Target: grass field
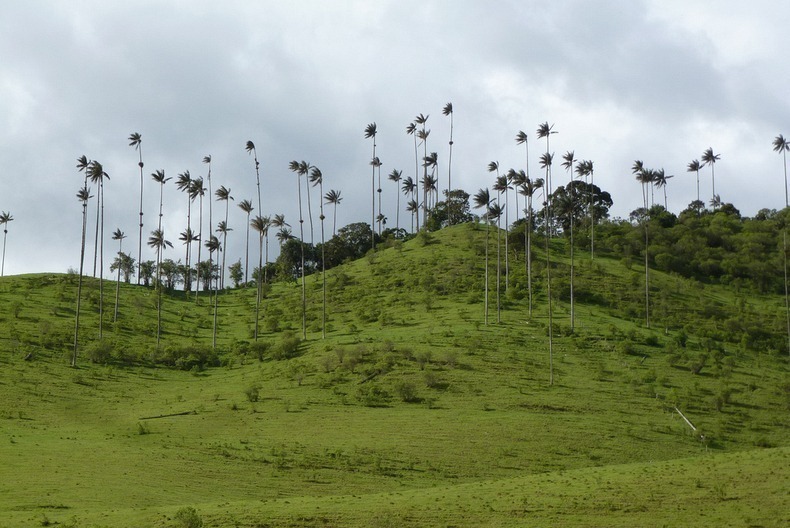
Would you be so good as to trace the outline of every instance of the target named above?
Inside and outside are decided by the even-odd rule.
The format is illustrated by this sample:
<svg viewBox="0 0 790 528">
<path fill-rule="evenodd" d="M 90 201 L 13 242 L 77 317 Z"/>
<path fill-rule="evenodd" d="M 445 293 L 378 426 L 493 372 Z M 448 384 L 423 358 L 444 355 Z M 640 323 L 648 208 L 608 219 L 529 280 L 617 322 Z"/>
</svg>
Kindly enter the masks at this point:
<svg viewBox="0 0 790 528">
<path fill-rule="evenodd" d="M 164 296 L 162 347 L 156 348 L 156 295 L 151 289 L 122 284 L 119 321 L 112 323 L 114 283 L 105 283 L 105 345 L 97 347 L 96 282 L 88 281 L 78 369 L 68 367 L 74 328 L 75 278 L 63 274 L 5 277 L 0 287 L 0 526 L 189 526 L 190 507 L 206 526 L 786 526 L 790 518 L 789 430 L 790 382 L 787 357 L 749 338 L 752 324 L 781 337 L 783 301 L 654 273 L 654 330 L 641 327 L 639 271 L 613 259 L 579 260 L 576 289 L 585 301 L 577 304 L 575 330 L 570 332 L 568 304 L 561 294 L 565 264 L 557 260 L 553 383 L 550 387 L 545 300 L 537 278 L 534 317 L 527 317 L 523 261 L 515 264 L 498 325 L 494 298 L 488 324 L 483 325 L 482 230 L 460 226 L 385 249 L 328 272 L 329 311 L 327 339 L 321 339 L 319 282 L 308 280 L 308 339 L 289 349 L 302 332 L 298 284 L 276 284 L 266 290 L 261 346 L 252 345 L 255 290 L 232 290 L 219 295 L 218 352 L 211 352 L 212 310 L 207 293 L 196 300 L 179 293 Z M 680 409 L 698 430 L 694 433 L 675 409 Z M 739 340 L 736 323 L 745 327 Z"/>
</svg>

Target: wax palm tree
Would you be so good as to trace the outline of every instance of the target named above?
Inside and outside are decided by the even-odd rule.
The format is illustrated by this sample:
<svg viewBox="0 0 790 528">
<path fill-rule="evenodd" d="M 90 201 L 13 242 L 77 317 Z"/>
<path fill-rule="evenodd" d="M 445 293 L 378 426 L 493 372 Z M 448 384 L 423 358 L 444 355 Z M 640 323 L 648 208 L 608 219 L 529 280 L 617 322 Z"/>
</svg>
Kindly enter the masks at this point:
<svg viewBox="0 0 790 528">
<path fill-rule="evenodd" d="M 238 205 L 241 210 L 246 213 L 246 227 L 245 250 L 245 277 L 244 281 L 246 286 L 248 280 L 249 258 L 249 240 L 250 218 L 251 213 L 253 209 L 252 203 L 246 199 L 239 202 Z"/>
<path fill-rule="evenodd" d="M 649 303 L 649 228 L 649 218 L 648 186 L 653 180 L 653 171 L 644 167 L 641 161 L 637 160 L 632 167 L 632 172 L 636 175 L 636 179 L 642 185 L 643 205 L 642 221 L 644 226 L 645 246 L 644 255 L 645 277 L 645 293 L 646 327 L 650 328 Z"/>
<path fill-rule="evenodd" d="M 254 159 L 256 175 L 256 180 L 258 200 L 258 208 L 259 212 L 262 212 L 262 203 L 261 196 L 260 179 L 259 168 L 260 164 L 257 157 L 257 152 L 254 143 L 251 141 L 247 141 L 245 148 L 247 152 L 252 154 Z M 247 224 L 249 224 L 249 213 L 248 216 L 248 220 Z"/>
<path fill-rule="evenodd" d="M 183 192 L 187 195 L 187 230 L 181 233 L 182 237 L 188 234 L 192 235 L 191 224 L 191 205 L 193 200 L 192 193 L 192 180 L 190 172 L 187 170 L 177 176 L 176 183 L 177 189 Z M 191 269 L 190 265 L 191 247 L 191 239 L 186 243 L 185 266 L 185 275 L 184 288 L 188 292 L 191 287 Z"/>
<path fill-rule="evenodd" d="M 119 298 L 120 280 L 120 275 L 121 267 L 120 264 L 117 268 L 116 289 L 114 315 L 113 322 L 117 321 L 118 313 Z M 118 253 L 119 259 L 122 254 L 122 240 L 127 237 L 120 229 L 116 229 L 112 235 L 112 239 L 119 241 L 119 249 Z"/>
<path fill-rule="evenodd" d="M 76 196 L 82 205 L 82 221 L 81 240 L 80 263 L 80 269 L 78 281 L 75 326 L 74 346 L 71 361 L 71 366 L 76 368 L 76 363 L 78 351 L 79 321 L 81 306 L 81 295 L 83 279 L 86 235 L 87 215 L 87 207 L 88 201 L 91 197 L 86 183 L 78 192 Z M 87 163 L 79 170 L 81 171 L 87 168 Z M 2 216 L 9 215 L 4 212 Z"/>
<path fill-rule="evenodd" d="M 271 227 L 274 227 L 281 231 L 287 228 L 291 227 L 285 220 L 284 214 L 275 214 L 271 219 Z M 282 249 L 282 243 L 283 243 L 291 238 L 281 238 L 278 235 L 278 240 L 280 243 L 280 249 Z M 290 232 L 288 229 L 288 235 L 290 236 Z"/>
<path fill-rule="evenodd" d="M 432 173 L 424 175 L 423 184 L 424 193 L 428 204 L 427 210 L 432 210 L 435 205 L 434 194 L 437 190 L 438 180 L 435 175 L 438 164 L 438 153 L 433 152 L 423 158 L 423 165 L 426 169 L 430 168 Z M 428 219 L 427 212 L 425 213 L 424 218 L 426 224 Z"/>
<path fill-rule="evenodd" d="M 546 201 L 544 209 L 546 244 L 546 284 L 548 311 L 548 331 L 549 343 L 550 385 L 553 385 L 553 322 L 551 290 L 551 276 L 550 271 L 551 267 L 550 258 L 550 247 L 549 243 L 551 228 L 551 196 L 550 192 L 551 186 L 545 191 Z M 546 152 L 540 156 L 540 165 L 546 172 L 546 182 L 550 181 L 551 168 L 553 160 L 553 154 Z M 545 137 L 547 137 L 547 147 L 548 145 L 548 132 Z M 541 128 L 538 129 L 540 134 Z"/>
<path fill-rule="evenodd" d="M 227 235 L 232 229 L 228 226 L 226 221 L 222 220 L 218 223 L 215 232 L 219 234 L 222 238 L 222 247 L 226 247 Z M 220 267 L 219 289 L 224 291 L 224 275 L 225 259 L 226 251 L 222 251 L 222 261 Z M 218 264 L 220 264 L 219 259 L 218 260 Z"/>
<path fill-rule="evenodd" d="M 526 208 L 527 224 L 525 231 L 525 263 L 528 287 L 528 313 L 531 320 L 533 307 L 532 270 L 531 263 L 532 259 L 531 250 L 531 235 L 533 228 L 533 214 L 532 201 L 535 192 L 543 187 L 544 180 L 540 178 L 533 180 L 529 178 L 524 174 L 525 178 L 525 182 L 520 186 L 519 191 L 525 197 L 527 204 Z"/>
<path fill-rule="evenodd" d="M 588 175 L 590 179 L 590 186 L 589 191 L 590 195 L 589 199 L 590 229 L 591 236 L 590 237 L 591 260 L 594 260 L 595 224 L 595 211 L 594 202 L 595 198 L 594 183 L 594 163 L 590 160 L 583 160 L 577 165 L 576 174 L 587 179 Z"/>
<path fill-rule="evenodd" d="M 499 196 L 497 196 L 497 200 L 489 206 L 488 216 L 491 220 L 496 219 L 497 225 L 497 258 L 496 289 L 497 323 L 501 323 L 501 255 L 500 257 L 501 251 L 500 237 L 501 231 L 500 220 L 505 210 L 499 202 Z"/>
<path fill-rule="evenodd" d="M 786 203 L 786 207 L 790 204 L 790 200 L 788 198 L 788 186 L 787 171 L 786 154 L 790 149 L 790 140 L 785 139 L 781 133 L 773 141 L 773 150 L 776 152 L 781 152 L 783 157 L 785 193 Z"/>
<path fill-rule="evenodd" d="M 413 135 L 415 158 L 415 174 L 412 180 L 413 186 L 412 192 L 416 198 L 418 193 L 417 183 L 419 179 L 419 161 L 417 137 L 417 126 L 416 122 L 411 122 L 406 128 L 407 135 Z M 412 214 L 413 220 L 416 214 L 416 228 L 419 232 L 419 210 L 417 210 Z M 414 226 L 412 226 L 412 232 L 414 232 Z"/>
<path fill-rule="evenodd" d="M 180 233 L 179 238 L 187 248 L 187 256 L 190 252 L 190 247 L 192 243 L 199 240 L 198 236 L 190 227 Z M 191 265 L 188 259 L 184 266 L 184 283 L 185 281 L 184 291 L 187 292 L 191 291 Z"/>
<path fill-rule="evenodd" d="M 505 288 L 508 291 L 509 275 L 509 245 L 508 241 L 509 235 L 507 215 L 508 201 L 508 195 L 507 191 L 509 187 L 506 175 L 499 175 L 497 170 L 498 175 L 492 188 L 493 190 L 497 191 L 497 199 L 496 203 L 497 209 L 500 213 L 499 215 L 492 215 L 497 221 L 497 295 L 499 299 L 500 271 L 501 266 L 500 261 L 500 235 L 501 223 L 500 218 L 504 213 L 505 219 Z M 500 202 L 500 198 L 503 193 L 505 196 L 505 203 L 504 208 Z"/>
<path fill-rule="evenodd" d="M 419 205 L 415 199 L 412 199 L 407 202 L 406 211 L 411 213 L 412 223 L 412 232 L 414 232 L 414 226 L 415 226 L 414 222 L 415 218 L 419 213 Z"/>
<path fill-rule="evenodd" d="M 12 215 L 8 212 L 3 211 L 0 215 L 0 224 L 3 225 L 3 231 L 4 235 L 3 240 L 2 263 L 0 266 L 0 277 L 4 276 L 4 265 L 6 249 L 6 244 L 8 229 L 8 222 L 13 221 Z"/>
<path fill-rule="evenodd" d="M 224 201 L 226 206 L 224 223 L 220 223 L 224 228 L 221 232 L 223 236 L 222 247 L 227 248 L 227 234 L 231 229 L 228 228 L 229 202 L 234 199 L 230 194 L 230 189 L 222 185 L 215 191 L 215 195 L 218 201 Z M 222 262 L 220 269 L 220 289 L 224 289 L 225 261 L 227 251 L 223 251 Z"/>
<path fill-rule="evenodd" d="M 395 182 L 396 186 L 396 230 L 399 229 L 400 191 L 400 182 L 402 179 L 402 171 L 395 169 L 393 169 L 391 173 L 387 176 L 389 180 Z"/>
<path fill-rule="evenodd" d="M 303 339 L 306 339 L 306 292 L 305 271 L 304 238 L 302 206 L 301 189 L 301 177 L 304 172 L 304 168 L 308 165 L 304 162 L 300 163 L 294 160 L 290 162 L 289 169 L 297 174 L 298 192 L 298 205 L 299 213 L 300 235 L 301 263 L 301 289 L 302 297 L 301 301 L 302 315 L 302 329 Z"/>
<path fill-rule="evenodd" d="M 664 198 L 664 206 L 665 210 L 668 210 L 667 202 L 667 198 L 666 187 L 669 179 L 675 176 L 673 175 L 666 175 L 666 174 L 663 168 L 655 171 L 654 174 L 654 185 L 658 188 L 663 190 Z"/>
<path fill-rule="evenodd" d="M 527 178 L 529 178 L 529 151 L 528 134 L 525 132 L 520 130 L 516 135 L 515 140 L 517 144 L 524 144 L 526 152 L 526 164 L 525 173 Z"/>
<path fill-rule="evenodd" d="M 336 219 L 337 205 L 342 201 L 341 192 L 342 191 L 330 189 L 324 197 L 325 203 L 333 205 L 333 238 L 336 234 Z"/>
<path fill-rule="evenodd" d="M 209 211 L 208 220 L 208 233 L 209 239 L 202 242 L 206 245 L 210 240 L 211 236 L 211 231 L 213 228 L 213 217 L 212 196 L 211 173 L 212 155 L 208 155 L 203 158 L 203 163 L 207 165 L 208 169 L 206 178 L 207 182 L 208 204 Z M 200 240 L 203 240 L 202 236 Z"/>
<path fill-rule="evenodd" d="M 99 258 L 99 322 L 99 339 L 101 340 L 103 336 L 103 232 L 104 208 L 103 185 L 105 179 L 110 180 L 109 176 L 104 170 L 102 164 L 94 160 L 90 162 L 87 171 L 88 178 L 93 182 L 98 184 L 99 188 L 97 202 L 99 205 L 97 212 L 100 208 L 100 214 L 97 218 L 97 227 L 100 225 L 100 230 L 101 234 L 96 238 L 99 240 L 98 250 Z M 94 257 L 94 275 L 95 275 L 95 259 Z M 97 228 L 97 235 L 99 231 Z"/>
<path fill-rule="evenodd" d="M 570 329 L 573 333 L 575 324 L 574 297 L 574 229 L 574 215 L 575 200 L 573 180 L 574 180 L 574 165 L 576 162 L 574 151 L 567 151 L 563 156 L 562 166 L 567 170 L 570 175 L 570 179 L 568 187 L 570 200 L 569 218 L 570 218 L 569 232 L 570 236 L 570 281 L 569 285 L 570 301 Z"/>
<path fill-rule="evenodd" d="M 140 194 L 139 217 L 139 231 L 138 254 L 138 264 L 142 262 L 141 258 L 142 254 L 143 238 L 143 187 L 144 179 L 143 170 L 144 164 L 142 158 L 141 135 L 136 132 L 135 133 L 131 133 L 128 139 L 130 141 L 129 146 L 133 146 L 138 153 L 138 165 L 140 173 Z M 139 265 L 138 267 L 137 284 L 140 285 L 140 280 Z"/>
<path fill-rule="evenodd" d="M 149 247 L 156 250 L 157 260 L 156 268 L 157 308 L 157 346 L 159 345 L 161 333 L 161 315 L 162 293 L 161 275 L 162 251 L 169 247 L 173 247 L 172 243 L 165 239 L 164 231 L 160 229 L 156 229 L 151 234 L 148 240 Z"/>
<path fill-rule="evenodd" d="M 482 188 L 473 197 L 474 208 L 483 209 L 483 215 L 486 226 L 484 281 L 484 325 L 488 324 L 489 288 L 489 257 L 490 209 L 492 203 L 489 188 Z"/>
<path fill-rule="evenodd" d="M 416 184 L 414 180 L 410 175 L 404 179 L 401 185 L 401 191 L 405 196 L 414 195 L 416 187 Z M 408 207 L 407 206 L 406 211 L 411 213 L 411 231 L 414 232 L 415 210 Z"/>
<path fill-rule="evenodd" d="M 213 317 L 212 348 L 216 350 L 217 329 L 218 315 L 217 317 L 218 307 L 219 279 L 219 273 L 215 279 L 214 296 Z M 212 235 L 205 243 L 210 255 L 209 262 L 209 270 L 213 273 L 213 254 L 218 251 L 222 251 L 222 246 L 219 240 L 216 236 Z"/>
<path fill-rule="evenodd" d="M 258 276 L 256 279 L 256 290 L 257 288 L 256 301 L 255 321 L 254 338 L 256 342 L 258 340 L 259 330 L 259 315 L 262 296 L 262 288 L 263 278 L 265 275 L 265 271 L 263 267 L 263 248 L 264 236 L 267 234 L 270 223 L 270 219 L 257 215 L 252 221 L 251 225 L 259 235 L 259 257 Z"/>
<path fill-rule="evenodd" d="M 700 199 L 699 182 L 699 172 L 702 166 L 699 160 L 693 159 L 687 166 L 687 172 L 695 172 L 696 174 L 697 201 L 701 200 Z"/>
<path fill-rule="evenodd" d="M 453 216 L 452 211 L 449 210 L 450 206 L 449 193 L 452 189 L 451 171 L 452 159 L 453 135 L 453 106 L 451 102 L 448 102 L 444 107 L 442 111 L 444 115 L 450 117 L 449 153 L 448 158 L 448 224 L 452 226 L 453 220 Z"/>
<path fill-rule="evenodd" d="M 715 178 L 714 167 L 716 162 L 721 159 L 721 155 L 715 154 L 712 148 L 708 148 L 701 156 L 702 166 L 709 165 L 711 169 L 712 185 L 712 196 L 716 197 L 715 188 Z M 714 210 L 716 208 L 714 205 Z"/>
<path fill-rule="evenodd" d="M 376 192 L 378 195 L 378 209 L 380 215 L 381 213 L 381 193 L 382 191 L 380 179 L 380 169 L 382 165 L 381 159 L 377 156 L 371 159 L 370 165 L 373 167 L 374 173 L 374 187 L 376 187 Z M 372 213 L 376 216 L 376 203 L 375 198 L 376 194 L 374 194 L 373 207 Z M 378 187 L 375 186 L 375 175 L 377 169 L 378 171 Z M 380 227 L 379 223 L 379 235 L 381 234 Z"/>
<path fill-rule="evenodd" d="M 190 191 L 190 197 L 193 201 L 198 198 L 199 202 L 199 227 L 197 235 L 192 239 L 198 243 L 198 248 L 197 265 L 199 266 L 201 259 L 201 247 L 203 220 L 203 200 L 206 190 L 203 185 L 204 182 L 202 177 L 197 178 L 192 180 L 192 183 Z M 199 271 L 196 275 L 196 301 L 200 288 L 200 274 Z"/>
<path fill-rule="evenodd" d="M 377 161 L 376 152 L 376 144 L 377 126 L 375 122 L 372 122 L 367 125 L 364 132 L 365 139 L 372 139 L 372 155 L 370 165 L 372 166 L 371 195 L 372 200 L 371 233 L 371 239 L 372 247 L 375 248 L 375 206 L 376 186 L 375 184 L 376 168 L 375 162 Z"/>
<path fill-rule="evenodd" d="M 423 159 L 428 156 L 427 145 L 427 140 L 430 134 L 430 130 L 425 127 L 429 116 L 421 114 L 415 117 L 415 123 L 422 126 L 417 132 L 417 136 L 424 148 Z M 422 205 L 424 222 L 427 222 L 427 189 L 423 188 L 423 201 Z M 423 163 L 423 181 L 427 180 L 427 166 Z"/>
<path fill-rule="evenodd" d="M 165 183 L 171 179 L 171 178 L 165 176 L 165 171 L 161 169 L 151 174 L 152 179 L 160 185 L 160 201 L 159 205 L 158 230 L 160 231 L 162 230 L 163 208 L 163 188 Z"/>
<path fill-rule="evenodd" d="M 783 229 L 783 269 L 785 302 L 786 314 L 786 323 L 788 339 L 788 350 L 790 354 L 790 291 L 788 287 L 788 274 L 787 251 L 787 230 L 785 226 Z M 785 196 L 786 201 L 785 208 L 790 207 L 790 200 L 788 200 L 788 185 L 787 172 L 786 153 L 790 148 L 790 141 L 786 140 L 780 133 L 773 141 L 773 150 L 776 152 L 781 152 L 783 157 Z"/>
<path fill-rule="evenodd" d="M 295 238 L 296 237 L 292 234 L 292 230 L 288 227 L 282 226 L 278 231 L 275 236 L 276 237 L 281 248 L 284 243 Z"/>
<path fill-rule="evenodd" d="M 320 200 L 321 241 L 321 255 L 322 277 L 322 338 L 326 338 L 326 279 L 325 256 L 325 242 L 324 221 L 325 217 L 323 209 L 323 200 Z M 313 185 L 319 187 L 319 197 L 323 195 L 323 179 L 322 172 L 318 167 L 313 167 L 310 174 L 310 181 Z"/>
</svg>

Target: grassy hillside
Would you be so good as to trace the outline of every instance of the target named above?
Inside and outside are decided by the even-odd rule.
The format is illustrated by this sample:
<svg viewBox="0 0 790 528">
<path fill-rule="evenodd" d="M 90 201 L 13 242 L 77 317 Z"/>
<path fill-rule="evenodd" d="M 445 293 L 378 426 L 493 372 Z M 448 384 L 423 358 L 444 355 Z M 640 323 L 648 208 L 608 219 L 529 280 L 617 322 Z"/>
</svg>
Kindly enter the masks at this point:
<svg viewBox="0 0 790 528">
<path fill-rule="evenodd" d="M 162 345 L 156 346 L 156 296 L 154 290 L 122 284 L 118 322 L 113 323 L 114 283 L 106 282 L 104 343 L 97 347 L 98 283 L 88 280 L 78 369 L 68 367 L 74 328 L 75 278 L 67 275 L 5 277 L 0 287 L 0 427 L 0 526 L 61 525 L 86 526 L 186 526 L 184 508 L 195 508 L 207 526 L 340 526 L 709 525 L 735 519 L 734 525 L 781 526 L 788 521 L 790 379 L 787 360 L 773 345 L 783 340 L 783 301 L 652 272 L 652 329 L 644 328 L 642 269 L 616 260 L 582 254 L 577 262 L 575 331 L 571 332 L 567 294 L 567 257 L 554 259 L 554 385 L 550 387 L 543 254 L 536 254 L 534 314 L 528 317 L 524 261 L 512 261 L 508 292 L 503 281 L 500 323 L 492 293 L 488 325 L 483 324 L 484 230 L 467 224 L 400 243 L 328 272 L 328 338 L 321 339 L 321 285 L 317 276 L 308 279 L 308 340 L 301 342 L 300 288 L 296 283 L 267 286 L 260 344 L 253 344 L 255 289 L 226 291 L 218 298 L 218 351 L 211 350 L 213 311 L 208 295 L 164 295 Z M 694 433 L 675 410 L 679 408 L 698 429 Z"/>
</svg>

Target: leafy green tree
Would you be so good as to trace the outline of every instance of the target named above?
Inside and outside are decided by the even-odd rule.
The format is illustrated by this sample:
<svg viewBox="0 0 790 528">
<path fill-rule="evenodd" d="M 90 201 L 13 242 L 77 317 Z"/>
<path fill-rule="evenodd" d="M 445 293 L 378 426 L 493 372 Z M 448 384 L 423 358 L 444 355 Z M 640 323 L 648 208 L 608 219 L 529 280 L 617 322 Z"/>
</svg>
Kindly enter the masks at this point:
<svg viewBox="0 0 790 528">
<path fill-rule="evenodd" d="M 345 261 L 350 260 L 354 260 L 362 257 L 372 248 L 370 231 L 368 224 L 361 222 L 346 225 L 338 230 L 337 235 L 327 242 L 325 250 L 325 260 L 328 267 L 331 268 L 341 264 Z"/>
<path fill-rule="evenodd" d="M 135 259 L 128 253 L 120 253 L 116 258 L 111 265 L 110 271 L 119 270 L 123 281 L 127 284 L 131 283 L 131 278 L 137 268 Z"/>
<path fill-rule="evenodd" d="M 242 268 L 241 258 L 238 261 L 232 264 L 228 267 L 231 280 L 233 281 L 234 288 L 238 288 L 245 279 L 244 272 Z"/>
<path fill-rule="evenodd" d="M 143 284 L 146 288 L 150 286 L 154 276 L 156 268 L 156 261 L 149 260 L 138 264 L 138 272 L 142 278 Z"/>
</svg>

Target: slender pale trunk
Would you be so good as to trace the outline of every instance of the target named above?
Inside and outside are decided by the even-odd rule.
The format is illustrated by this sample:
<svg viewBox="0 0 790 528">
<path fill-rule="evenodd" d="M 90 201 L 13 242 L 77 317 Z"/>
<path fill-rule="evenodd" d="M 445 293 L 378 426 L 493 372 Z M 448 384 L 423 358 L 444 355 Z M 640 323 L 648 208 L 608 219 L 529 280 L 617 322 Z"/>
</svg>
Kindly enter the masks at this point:
<svg viewBox="0 0 790 528">
<path fill-rule="evenodd" d="M 337 201 L 335 201 L 333 205 L 333 238 L 336 234 L 336 221 L 337 205 Z"/>
<path fill-rule="evenodd" d="M 649 304 L 649 229 L 648 231 L 649 223 L 649 217 L 647 208 L 648 200 L 647 190 L 643 184 L 643 189 L 645 208 L 644 230 L 645 232 L 645 260 L 644 264 L 645 268 L 645 295 L 646 327 L 650 329 Z"/>
<path fill-rule="evenodd" d="M 400 180 L 395 180 L 396 186 L 396 196 L 397 194 L 396 201 L 396 231 L 400 230 L 399 229 L 399 225 L 400 197 L 400 191 L 399 186 Z"/>
<path fill-rule="evenodd" d="M 325 238 L 324 223 L 325 217 L 323 209 L 323 198 L 320 202 L 321 239 L 321 249 L 322 271 L 322 302 L 323 306 L 322 311 L 322 338 L 326 339 L 326 310 L 327 306 L 326 289 L 326 279 L 325 256 Z M 322 179 L 319 182 L 319 196 L 323 196 L 323 190 Z"/>
<path fill-rule="evenodd" d="M 225 228 L 223 235 L 223 241 L 222 262 L 220 273 L 220 289 L 224 291 L 224 280 L 226 260 L 227 250 L 228 214 L 230 195 L 226 200 Z"/>
<path fill-rule="evenodd" d="M 497 217 L 497 270 L 496 277 L 497 285 L 496 283 L 497 305 L 497 323 L 501 322 L 500 288 L 501 278 L 501 213 Z M 497 205 L 499 209 L 499 194 L 498 192 L 497 201 Z"/>
<path fill-rule="evenodd" d="M 505 210 L 505 292 L 507 293 L 509 289 L 509 219 L 508 221 L 509 210 L 508 187 L 506 183 L 504 194 L 505 192 L 505 199 L 506 203 Z"/>
<path fill-rule="evenodd" d="M 381 237 L 383 220 L 382 215 L 382 198 L 381 175 L 381 165 L 379 164 L 377 165 L 378 171 L 378 185 L 377 189 L 378 199 L 378 217 L 377 215 L 378 223 L 378 233 Z"/>
<path fill-rule="evenodd" d="M 595 218 L 594 199 L 595 195 L 594 186 L 594 172 L 590 172 L 591 177 L 590 200 L 591 231 L 591 260 L 594 260 L 594 242 L 595 238 L 594 236 Z"/>
<path fill-rule="evenodd" d="M 213 310 L 213 329 L 212 348 L 216 349 L 217 338 L 218 320 L 218 304 L 219 282 L 220 278 L 219 273 L 215 281 L 214 303 Z"/>
<path fill-rule="evenodd" d="M 418 202 L 419 198 L 419 174 L 418 151 L 417 137 L 415 131 L 414 139 L 415 161 L 415 170 L 414 187 L 412 191 L 412 195 Z M 417 203 L 417 207 L 415 209 L 412 216 L 416 219 L 416 229 L 418 232 L 420 228 L 419 215 L 419 203 Z M 414 233 L 414 226 L 412 230 Z"/>
<path fill-rule="evenodd" d="M 137 262 L 138 266 L 137 281 L 138 286 L 140 285 L 141 281 L 140 269 L 143 243 L 143 185 L 144 179 L 143 170 L 144 164 L 142 160 L 141 144 L 138 143 L 139 155 L 139 160 L 138 165 L 140 169 L 140 193 L 139 216 L 139 231 L 138 254 L 138 258 Z"/>
<path fill-rule="evenodd" d="M 258 340 L 259 330 L 259 317 L 262 292 L 262 285 L 264 273 L 262 262 L 263 254 L 263 239 L 264 235 L 262 230 L 259 234 L 259 259 L 258 276 L 256 280 L 257 291 L 256 296 L 255 326 L 254 335 L 255 342 Z"/>
<path fill-rule="evenodd" d="M 99 190 L 101 205 L 101 213 L 100 222 L 101 226 L 99 248 L 99 326 L 99 340 L 103 339 L 103 245 L 104 209 L 103 186 L 103 176 L 100 182 L 100 192 Z"/>
<path fill-rule="evenodd" d="M 485 283 L 484 314 L 484 324 L 488 325 L 489 297 L 489 245 L 490 223 L 488 212 L 485 216 L 486 228 L 485 257 Z M 487 203 L 485 207 L 489 207 Z"/>
<path fill-rule="evenodd" d="M 546 232 L 546 268 L 548 316 L 548 332 L 549 350 L 550 386 L 553 386 L 553 322 L 552 303 L 551 290 L 550 257 L 550 221 L 549 206 L 550 196 L 547 192 L 547 204 L 545 208 Z M 547 171 L 547 181 L 549 180 L 548 175 L 548 168 Z"/>
<path fill-rule="evenodd" d="M 116 284 L 115 306 L 114 311 L 114 315 L 113 322 L 116 322 L 118 317 L 119 294 L 120 284 L 120 271 L 121 266 L 120 265 L 120 261 L 122 253 L 122 239 L 119 243 L 119 253 L 118 251 L 119 259 L 119 263 L 117 271 Z"/>
<path fill-rule="evenodd" d="M 574 279 L 575 275 L 574 264 L 574 228 L 575 198 L 573 182 L 573 167 L 571 163 L 570 173 L 571 177 L 569 185 L 570 189 L 570 264 L 570 329 L 573 334 L 575 327 L 575 314 L 574 291 Z"/>
<path fill-rule="evenodd" d="M 526 246 L 525 261 L 528 285 L 528 310 L 529 318 L 532 319 L 533 307 L 532 272 L 531 259 L 531 242 L 532 220 L 532 198 L 530 194 L 528 198 L 528 212 L 527 210 L 528 217 L 527 226 L 525 234 L 525 244 Z"/>
<path fill-rule="evenodd" d="M 246 231 L 245 254 L 245 277 L 244 282 L 246 287 L 248 280 L 249 256 L 249 242 L 250 220 L 250 214 L 248 211 L 247 215 L 246 226 Z"/>
<path fill-rule="evenodd" d="M 301 284 L 302 323 L 303 339 L 306 339 L 306 293 L 305 270 L 304 243 L 303 215 L 302 211 L 301 192 L 301 176 L 297 174 L 298 190 L 299 216 L 300 232 L 301 264 Z M 371 234 L 373 237 L 375 232 Z"/>
<path fill-rule="evenodd" d="M 196 276 L 196 281 L 195 298 L 197 302 L 200 287 L 200 264 L 202 240 L 203 211 L 203 196 L 201 193 L 199 196 L 199 224 L 200 222 L 198 237 L 198 255 L 196 269 L 197 269 Z"/>
<path fill-rule="evenodd" d="M 161 311 L 162 289 L 160 267 L 161 269 L 161 245 L 157 247 L 157 276 L 156 280 L 157 296 L 157 340 L 156 342 L 158 347 L 160 343 L 161 331 Z"/>
<path fill-rule="evenodd" d="M 187 233 L 185 263 L 186 268 L 184 290 L 185 292 L 190 291 L 191 287 L 191 265 L 190 267 L 192 237 L 191 226 L 191 197 L 189 194 L 189 187 L 187 187 L 188 210 L 187 221 Z"/>
<path fill-rule="evenodd" d="M 454 113 L 450 112 L 450 116 L 451 120 L 449 145 L 448 166 L 448 187 L 447 202 L 448 224 L 453 226 L 454 222 L 453 212 L 451 208 L 452 203 L 450 199 L 450 193 L 452 189 L 451 170 L 452 163 L 453 131 L 453 114 Z"/>
<path fill-rule="evenodd" d="M 78 344 L 79 332 L 79 324 L 81 304 L 81 295 L 83 280 L 85 250 L 87 215 L 87 199 L 83 204 L 82 234 L 81 238 L 80 269 L 78 283 L 77 301 L 75 321 L 75 331 L 73 352 L 71 360 L 71 367 L 76 367 L 77 365 Z M 87 188 L 87 180 L 86 182 L 86 190 Z"/>
</svg>

